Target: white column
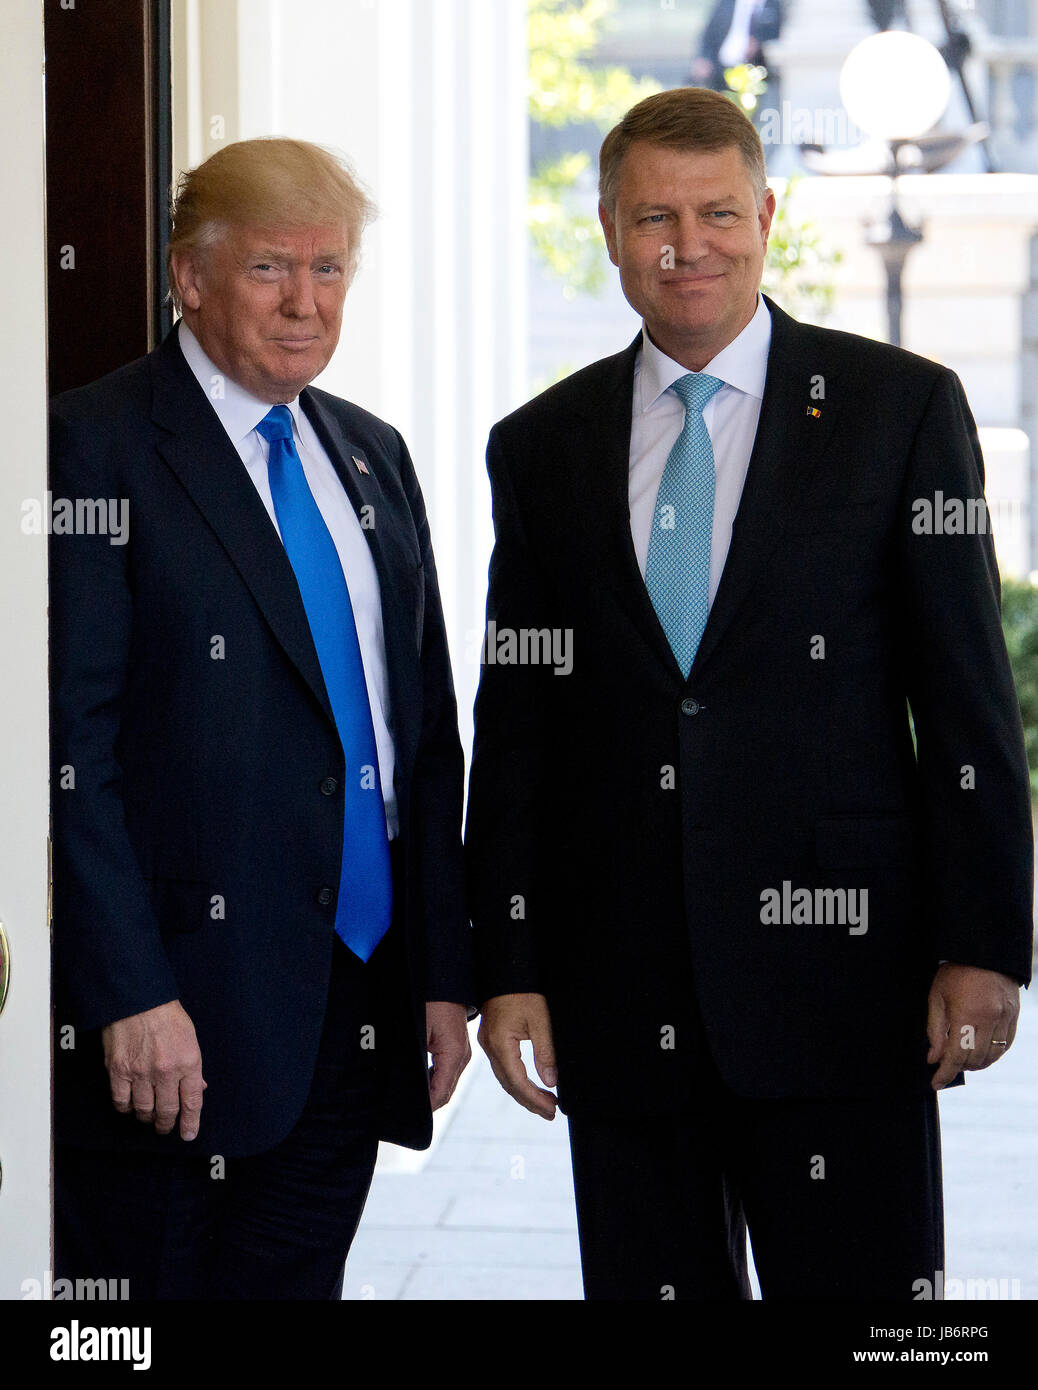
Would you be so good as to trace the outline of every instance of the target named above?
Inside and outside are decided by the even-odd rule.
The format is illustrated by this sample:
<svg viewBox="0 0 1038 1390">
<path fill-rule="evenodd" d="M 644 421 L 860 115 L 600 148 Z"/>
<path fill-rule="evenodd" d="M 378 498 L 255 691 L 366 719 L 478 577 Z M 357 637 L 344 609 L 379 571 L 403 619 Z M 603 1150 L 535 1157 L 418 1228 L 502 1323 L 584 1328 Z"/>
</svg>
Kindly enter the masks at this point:
<svg viewBox="0 0 1038 1390">
<path fill-rule="evenodd" d="M 464 743 L 469 744 L 471 707 L 478 675 L 478 645 L 492 532 L 483 456 L 489 426 L 527 396 L 525 211 L 527 175 L 525 1 L 515 0 L 175 0 L 175 164 L 191 166 L 225 141 L 278 133 L 316 141 L 345 152 L 380 206 L 380 218 L 367 234 L 362 265 L 348 297 L 340 348 L 318 384 L 388 419 L 402 432 L 412 453 L 429 510 L 451 644 Z"/>
<path fill-rule="evenodd" d="M 50 1243 L 50 1008 L 48 896 L 48 735 L 46 534 L 25 534 L 26 502 L 44 505 L 47 483 L 46 289 L 45 285 L 43 51 L 42 4 L 23 4 L 0 7 L 0 49 L 4 54 L 5 77 L 0 87 L 0 125 L 5 131 L 5 213 L 0 222 L 0 320 L 9 326 L 0 346 L 0 405 L 5 423 L 4 462 L 0 474 L 0 663 L 5 674 L 0 749 L 5 791 L 0 800 L 0 916 L 11 944 L 11 981 L 6 1008 L 0 1019 L 0 1300 L 20 1300 L 34 1292 L 30 1280 L 42 1291 L 52 1265 Z"/>
</svg>

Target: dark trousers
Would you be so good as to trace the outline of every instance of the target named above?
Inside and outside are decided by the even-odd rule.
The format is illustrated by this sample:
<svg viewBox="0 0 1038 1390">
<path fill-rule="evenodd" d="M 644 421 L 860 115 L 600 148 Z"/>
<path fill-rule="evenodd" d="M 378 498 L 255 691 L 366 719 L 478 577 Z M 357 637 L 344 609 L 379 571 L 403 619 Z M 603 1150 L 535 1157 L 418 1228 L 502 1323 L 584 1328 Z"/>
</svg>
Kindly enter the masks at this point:
<svg viewBox="0 0 1038 1390">
<path fill-rule="evenodd" d="M 925 1279 L 931 1291 L 944 1264 L 941 1162 L 937 1096 L 875 1100 L 753 1100 L 732 1095 L 707 1058 L 701 1093 L 686 1114 L 664 1117 L 570 1114 L 569 1126 L 585 1297 L 596 1300 L 749 1299 L 751 1295 L 746 1267 L 745 1240 L 747 1226 L 763 1299 L 915 1299 Z"/>
<path fill-rule="evenodd" d="M 208 1157 L 86 1150 L 60 1145 L 55 1152 L 55 1276 L 70 1279 L 128 1278 L 130 1299 L 340 1299 L 345 1262 L 367 1195 L 377 1154 L 375 1053 L 361 1049 L 358 1021 L 368 1017 L 369 979 L 365 968 L 336 937 L 327 1009 L 314 1076 L 304 1111 L 286 1139 L 265 1153 L 215 1162 Z"/>
</svg>

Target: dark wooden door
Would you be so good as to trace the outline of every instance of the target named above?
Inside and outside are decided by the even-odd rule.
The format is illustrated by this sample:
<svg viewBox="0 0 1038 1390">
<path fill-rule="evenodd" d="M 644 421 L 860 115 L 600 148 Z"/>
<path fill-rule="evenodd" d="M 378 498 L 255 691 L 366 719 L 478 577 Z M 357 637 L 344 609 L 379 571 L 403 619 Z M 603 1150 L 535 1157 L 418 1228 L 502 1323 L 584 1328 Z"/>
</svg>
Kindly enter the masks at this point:
<svg viewBox="0 0 1038 1390">
<path fill-rule="evenodd" d="M 165 272 L 171 154 L 170 0 L 44 0 L 45 55 L 49 389 L 52 394 L 90 381 L 155 347 L 171 323 Z"/>
</svg>

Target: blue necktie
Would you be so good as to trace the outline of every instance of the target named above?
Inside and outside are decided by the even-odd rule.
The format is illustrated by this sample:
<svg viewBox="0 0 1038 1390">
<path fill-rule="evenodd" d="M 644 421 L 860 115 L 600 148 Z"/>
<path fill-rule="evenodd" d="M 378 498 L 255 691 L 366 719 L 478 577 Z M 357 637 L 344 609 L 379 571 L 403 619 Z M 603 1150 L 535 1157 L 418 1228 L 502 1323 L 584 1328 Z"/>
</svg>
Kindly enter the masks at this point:
<svg viewBox="0 0 1038 1390">
<path fill-rule="evenodd" d="M 646 563 L 645 581 L 651 599 L 681 671 L 687 680 L 706 625 L 709 609 L 709 587 L 715 489 L 714 457 L 711 441 L 703 419 L 703 408 L 725 382 L 704 373 L 691 373 L 675 381 L 670 388 L 685 404 L 685 424 L 669 456 L 658 489 Z"/>
<path fill-rule="evenodd" d="M 294 572 L 310 627 L 345 758 L 345 801 L 342 863 L 335 921 L 335 932 L 360 959 L 366 962 L 390 925 L 393 902 L 392 881 L 385 812 L 372 719 L 352 604 L 338 552 L 308 485 L 292 436 L 292 416 L 286 405 L 274 406 L 256 428 L 269 445 L 268 475 L 276 516 L 286 552 Z"/>
</svg>

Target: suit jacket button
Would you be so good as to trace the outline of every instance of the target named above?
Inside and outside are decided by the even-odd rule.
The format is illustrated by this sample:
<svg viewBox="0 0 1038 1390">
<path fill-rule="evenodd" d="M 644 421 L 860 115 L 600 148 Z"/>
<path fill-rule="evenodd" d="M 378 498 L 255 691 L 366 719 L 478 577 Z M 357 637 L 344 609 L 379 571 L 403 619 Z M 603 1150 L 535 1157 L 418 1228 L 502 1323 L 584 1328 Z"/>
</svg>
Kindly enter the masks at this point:
<svg viewBox="0 0 1038 1390">
<path fill-rule="evenodd" d="M 330 905 L 333 900 L 335 895 L 333 890 L 328 887 L 322 887 L 316 895 L 316 900 L 319 905 L 324 906 Z"/>
<path fill-rule="evenodd" d="M 337 791 L 338 785 L 338 781 L 333 777 L 326 777 L 320 783 L 320 790 L 323 795 L 327 796 L 331 796 Z"/>
<path fill-rule="evenodd" d="M 695 699 L 688 698 L 682 701 L 681 705 L 681 709 L 684 714 L 688 716 L 692 716 L 697 715 L 702 707 Z"/>
</svg>

